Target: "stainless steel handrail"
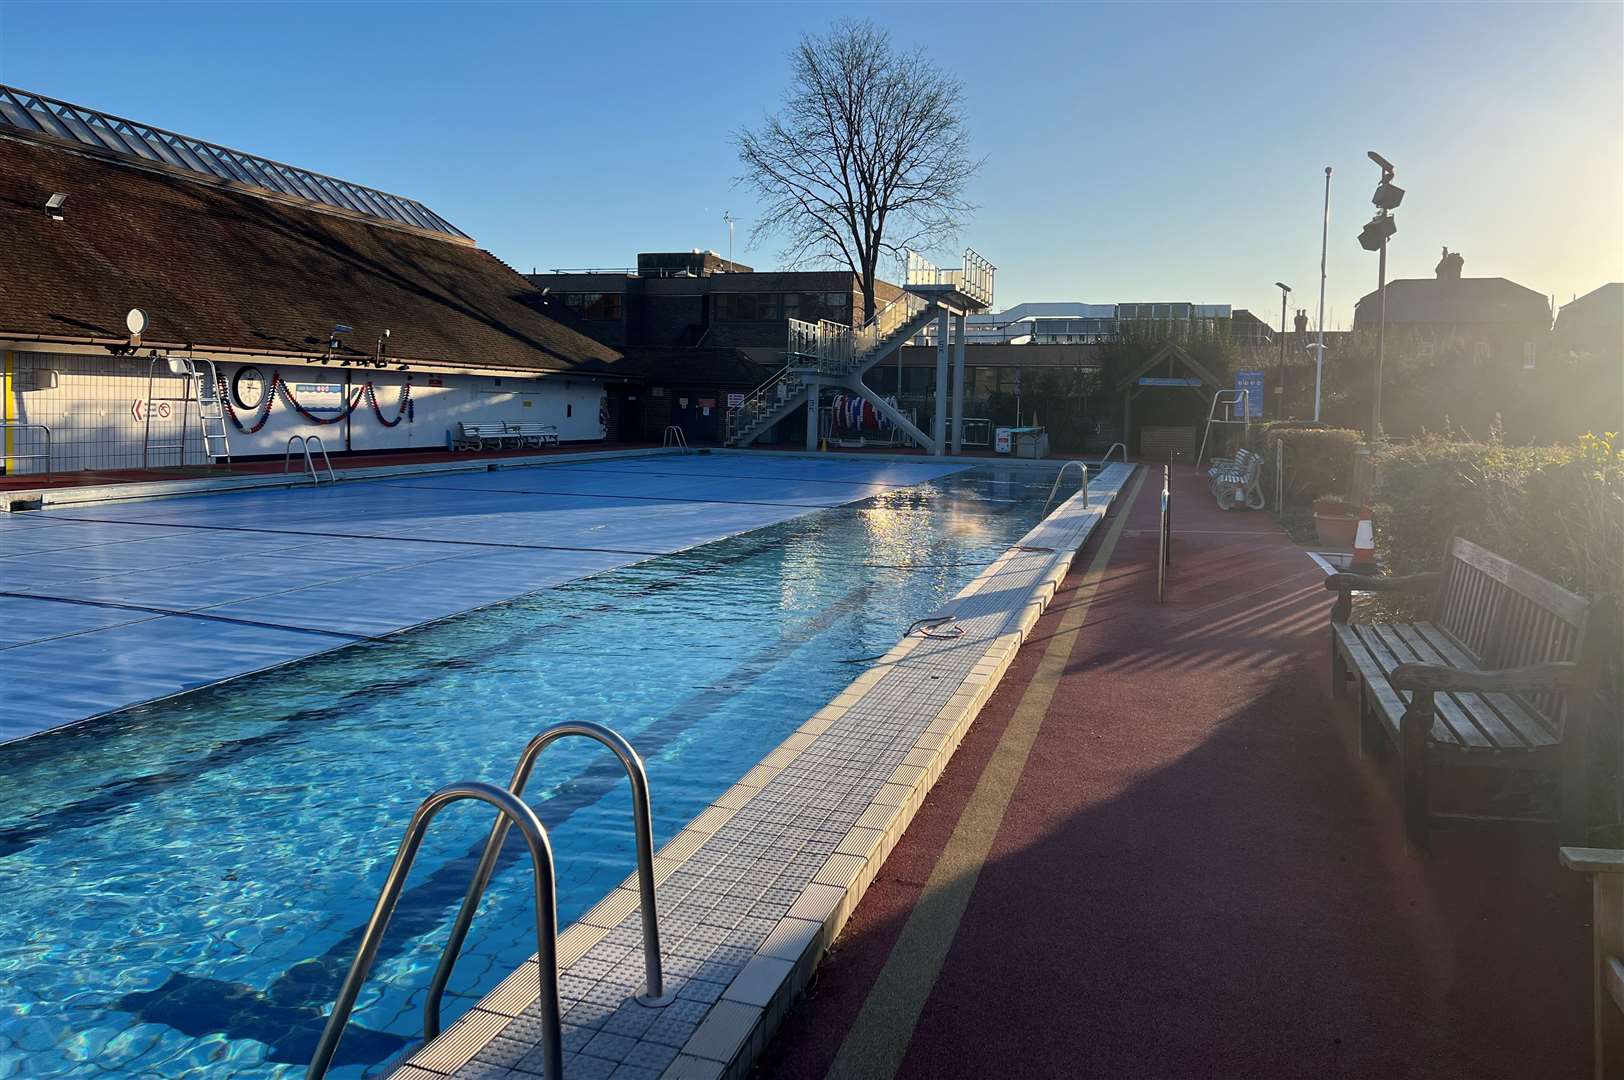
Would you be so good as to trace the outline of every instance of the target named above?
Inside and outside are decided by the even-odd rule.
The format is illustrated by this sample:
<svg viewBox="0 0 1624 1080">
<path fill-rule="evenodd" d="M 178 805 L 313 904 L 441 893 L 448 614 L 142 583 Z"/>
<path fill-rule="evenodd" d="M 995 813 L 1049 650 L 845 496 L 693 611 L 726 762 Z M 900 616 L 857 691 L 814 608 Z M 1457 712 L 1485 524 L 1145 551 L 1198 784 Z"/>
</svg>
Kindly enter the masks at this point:
<svg viewBox="0 0 1624 1080">
<path fill-rule="evenodd" d="M 319 435 L 301 435 L 297 434 L 289 437 L 285 451 L 283 473 L 287 474 L 293 446 L 295 442 L 299 443 L 303 452 L 306 469 L 311 475 L 313 483 L 318 486 L 321 482 L 321 477 L 315 466 L 310 449 L 311 444 L 315 445 L 322 457 L 327 470 L 329 483 L 336 483 L 336 475 L 331 464 L 330 458 Z"/>
<path fill-rule="evenodd" d="M 27 430 L 40 430 L 43 434 L 44 452 L 29 454 L 12 452 L 0 445 L 0 463 L 10 460 L 34 460 L 43 459 L 46 464 L 44 475 L 48 483 L 54 475 L 52 436 L 50 428 L 46 424 L 14 420 L 0 421 L 0 432 Z"/>
<path fill-rule="evenodd" d="M 1069 468 L 1076 466 L 1081 472 L 1081 490 L 1083 497 L 1083 507 L 1087 509 L 1089 496 L 1088 479 L 1089 475 L 1087 465 L 1080 461 L 1073 460 L 1064 463 L 1058 473 L 1052 486 L 1043 511 L 1043 516 L 1047 516 L 1061 481 Z"/>
<path fill-rule="evenodd" d="M 547 1080 L 562 1080 L 562 1053 L 556 957 L 557 920 L 555 883 L 552 852 L 546 831 L 532 810 L 514 793 L 486 782 L 461 782 L 438 789 L 422 802 L 413 815 L 363 935 L 361 946 L 346 976 L 306 1074 L 307 1080 L 322 1080 L 330 1066 L 360 990 L 365 981 L 429 823 L 440 810 L 456 801 L 478 800 L 495 807 L 503 824 L 516 824 L 524 838 L 533 862 L 542 1029 L 543 1075 Z"/>
<path fill-rule="evenodd" d="M 1101 464 L 1105 464 L 1109 462 L 1111 453 L 1120 449 L 1122 453 L 1121 459 L 1124 464 L 1127 464 L 1126 448 L 1124 442 L 1116 442 L 1110 446 L 1101 460 Z"/>
<path fill-rule="evenodd" d="M 1171 561 L 1171 509 L 1170 486 L 1171 464 L 1164 466 L 1163 484 L 1160 496 L 1160 519 L 1157 588 L 1157 603 L 1164 602 L 1165 593 L 1166 571 Z"/>
<path fill-rule="evenodd" d="M 668 425 L 664 430 L 662 442 L 662 448 L 678 448 L 686 451 L 689 447 L 684 430 L 677 425 Z"/>
<path fill-rule="evenodd" d="M 650 799 L 646 773 L 638 753 L 622 736 L 605 726 L 585 721 L 565 721 L 550 726 L 531 740 L 521 755 L 507 790 L 516 798 L 521 798 L 540 753 L 555 741 L 568 736 L 582 736 L 598 741 L 615 753 L 627 772 L 632 791 L 645 961 L 645 994 L 638 997 L 640 1003 L 658 1008 L 671 1000 L 664 990 L 656 908 Z M 509 825 L 505 818 L 496 821 L 433 978 L 425 1002 L 424 1027 L 426 1038 L 433 1039 L 440 1031 L 440 1002 L 481 898 L 494 870 Z"/>
<path fill-rule="evenodd" d="M 1200 445 L 1195 461 L 1195 466 L 1198 472 L 1202 469 L 1205 460 L 1204 456 L 1213 424 L 1243 424 L 1249 434 L 1251 414 L 1249 390 L 1238 388 L 1230 390 L 1218 390 L 1214 394 Z M 1234 407 L 1238 404 L 1242 408 L 1242 419 L 1238 420 L 1232 419 Z M 1217 414 L 1220 405 L 1226 409 L 1225 418 L 1219 419 Z"/>
</svg>

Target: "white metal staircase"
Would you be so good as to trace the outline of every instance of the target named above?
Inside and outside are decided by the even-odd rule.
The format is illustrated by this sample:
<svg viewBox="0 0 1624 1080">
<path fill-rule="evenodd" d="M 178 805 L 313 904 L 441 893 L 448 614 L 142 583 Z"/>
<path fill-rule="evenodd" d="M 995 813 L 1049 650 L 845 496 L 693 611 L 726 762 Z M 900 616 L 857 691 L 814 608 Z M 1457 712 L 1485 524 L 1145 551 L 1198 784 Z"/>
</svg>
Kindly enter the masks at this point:
<svg viewBox="0 0 1624 1080">
<path fill-rule="evenodd" d="M 813 323 L 789 319 L 786 365 L 726 414 L 725 445 L 744 447 L 807 403 L 809 381 L 841 386 L 865 395 L 898 426 L 923 439 L 916 429 L 861 382 L 864 374 L 924 329 L 943 310 L 980 310 L 992 305 L 993 267 L 973 251 L 966 251 L 963 269 L 941 271 L 911 252 L 908 258 L 906 291 L 856 328 L 827 320 Z"/>
<path fill-rule="evenodd" d="M 815 324 L 789 319 L 789 344 L 786 366 L 745 398 L 743 404 L 728 411 L 727 422 L 727 446 L 744 446 L 806 403 L 809 376 L 831 381 L 860 376 L 913 337 L 935 316 L 935 304 L 908 292 L 881 308 L 862 327 L 854 328 L 826 320 Z"/>
</svg>

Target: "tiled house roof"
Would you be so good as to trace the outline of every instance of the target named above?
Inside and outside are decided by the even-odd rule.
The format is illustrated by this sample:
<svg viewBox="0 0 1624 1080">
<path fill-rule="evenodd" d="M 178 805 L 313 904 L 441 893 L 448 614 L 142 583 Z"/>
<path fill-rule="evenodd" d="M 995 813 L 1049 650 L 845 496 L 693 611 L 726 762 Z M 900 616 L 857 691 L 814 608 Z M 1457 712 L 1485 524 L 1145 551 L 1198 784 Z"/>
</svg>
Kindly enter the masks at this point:
<svg viewBox="0 0 1624 1080">
<path fill-rule="evenodd" d="M 592 373 L 606 370 L 619 353 L 535 311 L 525 302 L 534 290 L 523 277 L 472 244 L 259 195 L 238 187 L 14 137 L 0 138 L 0 338 L 41 338 L 57 341 L 124 339 L 126 311 L 137 306 L 149 315 L 145 343 L 308 355 L 325 351 L 327 333 L 340 322 L 353 328 L 345 344 L 368 355 L 384 328 L 392 332 L 385 352 L 393 359 L 474 368 Z M 56 191 L 68 195 L 60 222 L 46 213 L 45 202 Z"/>
</svg>

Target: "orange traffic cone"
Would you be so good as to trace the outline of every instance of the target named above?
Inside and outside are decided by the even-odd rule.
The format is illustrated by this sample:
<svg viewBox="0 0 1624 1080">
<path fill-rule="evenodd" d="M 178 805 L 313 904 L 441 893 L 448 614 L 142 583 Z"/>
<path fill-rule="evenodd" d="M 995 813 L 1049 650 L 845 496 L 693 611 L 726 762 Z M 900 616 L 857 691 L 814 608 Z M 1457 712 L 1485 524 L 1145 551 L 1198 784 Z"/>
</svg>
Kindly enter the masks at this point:
<svg viewBox="0 0 1624 1080">
<path fill-rule="evenodd" d="M 1350 568 L 1356 571 L 1366 572 L 1376 570 L 1372 512 L 1368 499 L 1362 506 L 1356 532 Z"/>
</svg>

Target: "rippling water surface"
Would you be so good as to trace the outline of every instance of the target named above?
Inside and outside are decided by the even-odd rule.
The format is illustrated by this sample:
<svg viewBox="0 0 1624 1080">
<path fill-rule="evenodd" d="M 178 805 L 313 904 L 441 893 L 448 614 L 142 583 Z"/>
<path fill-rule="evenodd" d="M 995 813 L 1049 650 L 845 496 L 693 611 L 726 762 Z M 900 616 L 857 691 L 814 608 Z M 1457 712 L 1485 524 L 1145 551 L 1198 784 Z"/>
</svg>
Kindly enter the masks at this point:
<svg viewBox="0 0 1624 1080">
<path fill-rule="evenodd" d="M 886 651 L 909 622 L 939 606 L 1036 522 L 1053 474 L 989 466 L 613 572 L 403 634 L 0 749 L 0 773 L 0 1076 L 299 1077 L 413 807 L 430 789 L 460 778 L 504 782 L 528 737 L 557 718 L 597 719 L 626 734 L 646 758 L 654 797 L 656 842 L 663 842 L 863 669 L 850 661 Z M 443 812 L 425 843 L 330 1076 L 371 1076 L 420 1033 L 422 994 L 490 822 L 484 809 L 466 803 Z M 545 754 L 527 794 L 554 838 L 561 921 L 575 919 L 633 868 L 628 792 L 617 762 L 585 740 L 565 740 Z M 512 844 L 454 975 L 448 1013 L 460 1012 L 534 950 L 525 861 Z"/>
</svg>

